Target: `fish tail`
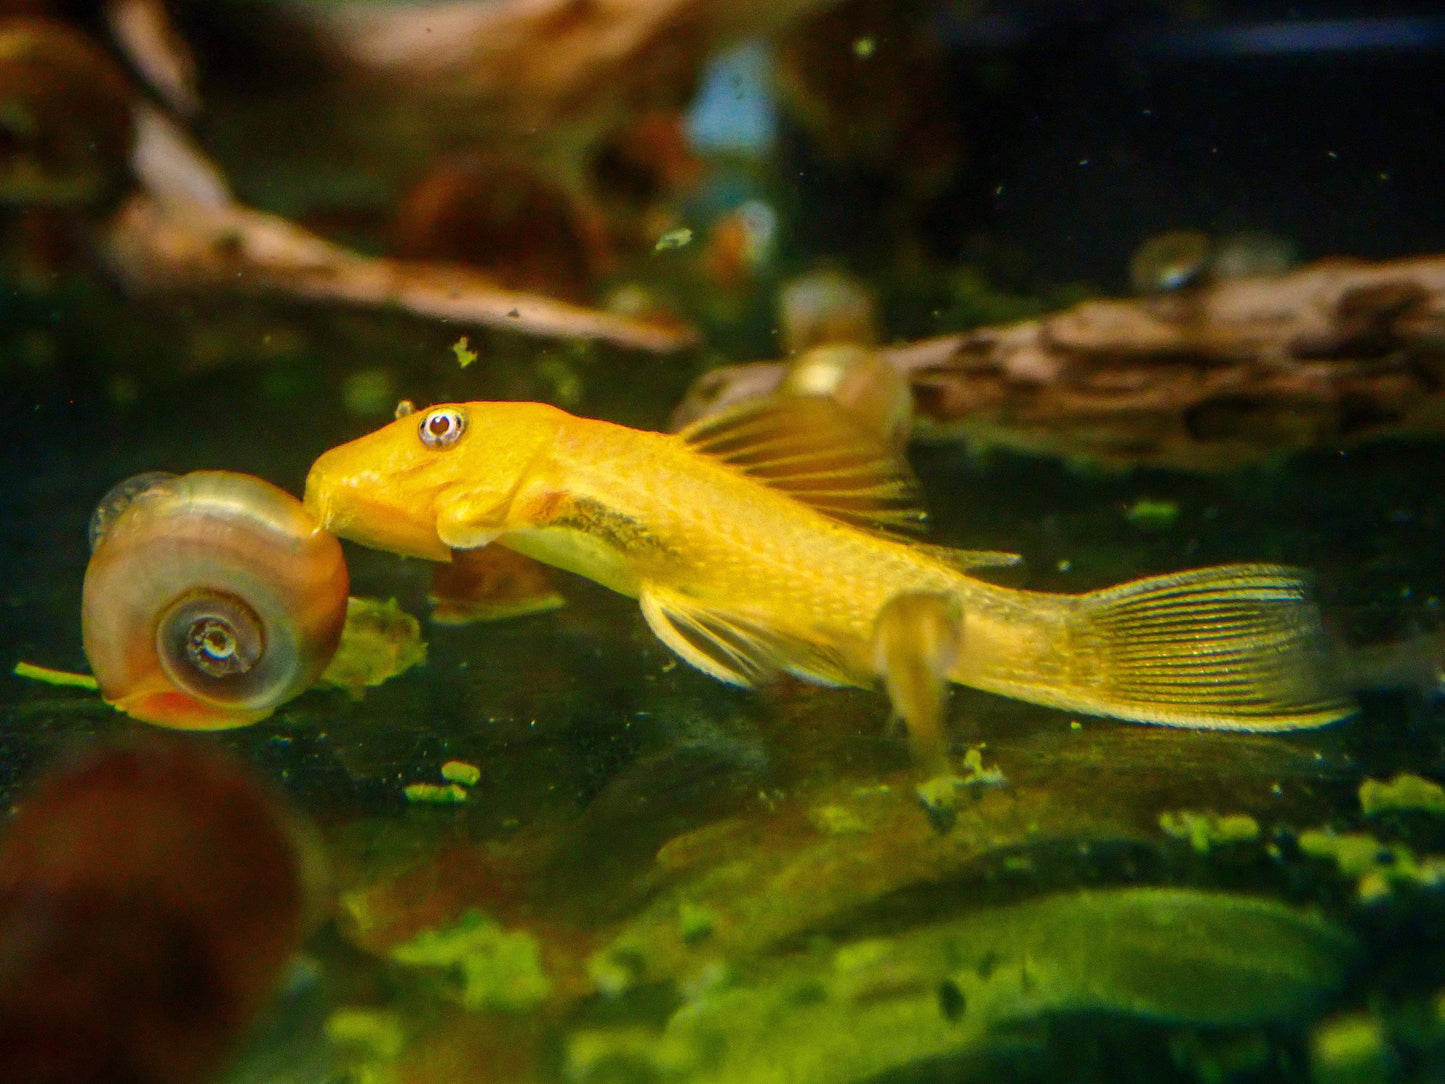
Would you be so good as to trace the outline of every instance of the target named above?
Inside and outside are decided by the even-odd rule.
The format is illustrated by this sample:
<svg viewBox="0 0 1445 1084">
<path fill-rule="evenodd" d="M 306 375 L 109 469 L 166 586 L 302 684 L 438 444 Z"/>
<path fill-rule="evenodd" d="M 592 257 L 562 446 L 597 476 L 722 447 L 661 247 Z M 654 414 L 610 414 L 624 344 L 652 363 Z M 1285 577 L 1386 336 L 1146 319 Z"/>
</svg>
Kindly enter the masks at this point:
<svg viewBox="0 0 1445 1084">
<path fill-rule="evenodd" d="M 1329 642 L 1303 576 L 1298 570 L 1270 565 L 1240 563 L 1148 578 L 1066 599 L 1033 641 L 1035 675 L 1030 680 L 1026 660 L 1018 656 L 1011 662 L 1024 667 L 975 684 L 1060 708 L 1168 726 L 1261 731 L 1316 727 L 1342 719 L 1356 710 L 1335 672 Z"/>
</svg>

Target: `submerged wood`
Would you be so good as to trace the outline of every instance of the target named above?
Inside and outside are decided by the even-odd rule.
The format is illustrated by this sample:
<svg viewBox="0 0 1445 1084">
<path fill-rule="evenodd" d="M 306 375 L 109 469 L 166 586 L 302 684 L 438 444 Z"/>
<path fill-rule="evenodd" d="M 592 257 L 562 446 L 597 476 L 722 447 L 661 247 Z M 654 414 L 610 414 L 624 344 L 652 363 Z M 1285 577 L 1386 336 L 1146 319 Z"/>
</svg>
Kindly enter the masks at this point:
<svg viewBox="0 0 1445 1084">
<path fill-rule="evenodd" d="M 534 129 L 587 115 L 599 118 L 642 102 L 683 101 L 712 48 L 727 38 L 770 33 L 797 18 L 834 4 L 837 0 L 781 0 L 764 6 L 741 0 L 498 0 L 482 4 L 460 0 L 425 0 L 421 3 L 298 5 L 294 9 L 344 65 L 392 88 L 397 94 L 428 99 L 435 109 L 463 112 L 473 128 L 480 122 L 530 135 Z"/>
<path fill-rule="evenodd" d="M 1295 450 L 1345 447 L 1381 435 L 1445 435 L 1445 255 L 1373 263 L 1347 259 L 1324 260 L 1284 275 L 1223 280 L 1169 294 L 1129 299 L 1089 301 L 1042 318 L 883 349 L 879 354 L 908 375 L 918 402 L 921 439 L 966 441 L 1081 459 L 1117 468 L 1147 465 L 1206 471 L 1227 469 Z M 701 378 L 678 415 L 696 416 L 738 399 L 771 393 L 782 378 L 783 364 L 769 363 L 717 370 Z"/>
<path fill-rule="evenodd" d="M 696 334 L 686 325 L 660 325 L 501 287 L 483 274 L 455 265 L 367 256 L 322 238 L 281 217 L 236 202 L 220 173 L 173 123 L 153 110 L 141 109 L 132 166 L 142 185 L 108 225 L 102 246 L 109 263 L 124 284 L 136 294 L 238 292 L 396 310 L 465 327 L 489 327 L 538 336 L 604 340 L 623 347 L 656 352 L 675 350 L 693 343 Z"/>
</svg>

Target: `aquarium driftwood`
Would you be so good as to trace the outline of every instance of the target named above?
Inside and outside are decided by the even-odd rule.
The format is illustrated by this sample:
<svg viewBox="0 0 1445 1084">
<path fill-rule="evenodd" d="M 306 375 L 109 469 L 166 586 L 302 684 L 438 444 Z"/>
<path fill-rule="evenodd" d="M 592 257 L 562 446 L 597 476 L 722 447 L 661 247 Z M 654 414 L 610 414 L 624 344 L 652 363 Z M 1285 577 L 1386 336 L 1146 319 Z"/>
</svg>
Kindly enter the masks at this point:
<svg viewBox="0 0 1445 1084">
<path fill-rule="evenodd" d="M 830 6 L 835 0 L 782 0 L 762 6 L 743 0 L 498 0 L 488 3 L 430 0 L 420 4 L 309 5 L 297 8 L 332 53 L 346 66 L 392 87 L 399 95 L 427 97 L 436 108 L 466 110 L 474 127 L 479 113 L 491 124 L 523 131 L 660 98 L 683 101 L 710 50 L 726 37 L 768 33 L 805 14 Z"/>
<path fill-rule="evenodd" d="M 1215 281 L 1190 290 L 1130 299 L 1089 301 L 1042 318 L 883 349 L 880 355 L 909 375 L 915 394 L 923 439 L 958 439 L 1080 458 L 1112 466 L 1157 465 L 1203 470 L 1222 469 L 1299 449 L 1339 447 L 1387 434 L 1445 435 L 1445 255 L 1374 263 L 1345 259 L 1325 260 L 1283 275 Z M 705 375 L 684 407 L 685 412 L 773 391 L 782 377 L 782 363 L 735 366 Z"/>
<path fill-rule="evenodd" d="M 222 175 L 172 122 L 154 110 L 140 110 L 132 162 L 141 185 L 106 227 L 103 247 L 110 264 L 127 287 L 138 294 L 239 292 L 396 310 L 465 327 L 490 327 L 532 335 L 602 340 L 644 351 L 670 351 L 690 344 L 696 336 L 686 325 L 660 325 L 500 286 L 483 274 L 455 265 L 367 256 L 322 238 L 281 217 L 256 210 L 233 199 Z"/>
</svg>

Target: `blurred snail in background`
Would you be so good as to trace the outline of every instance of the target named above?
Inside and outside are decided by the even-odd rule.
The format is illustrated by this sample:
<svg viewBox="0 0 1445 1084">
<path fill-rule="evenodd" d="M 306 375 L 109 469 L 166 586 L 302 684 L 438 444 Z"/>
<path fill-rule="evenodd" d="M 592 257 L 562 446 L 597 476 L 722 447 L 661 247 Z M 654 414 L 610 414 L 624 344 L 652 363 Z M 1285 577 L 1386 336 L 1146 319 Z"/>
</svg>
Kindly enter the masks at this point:
<svg viewBox="0 0 1445 1084">
<path fill-rule="evenodd" d="M 1131 256 L 1129 270 L 1131 289 L 1137 294 L 1146 295 L 1178 292 L 1226 280 L 1262 276 L 1275 276 L 1285 273 L 1298 263 L 1296 247 L 1288 240 L 1262 231 L 1242 231 L 1214 237 L 1199 230 L 1171 230 L 1152 236 L 1141 243 Z"/>
<path fill-rule="evenodd" d="M 199 1084 L 215 1081 L 260 1010 L 269 1002 L 293 954 L 326 913 L 330 894 L 325 858 L 316 835 L 242 766 L 204 746 L 151 732 L 114 747 L 91 747 L 64 757 L 33 781 L 0 835 L 0 1081 L 33 1084 Z"/>
<path fill-rule="evenodd" d="M 785 354 L 792 356 L 819 345 L 835 343 L 852 343 L 867 346 L 875 345 L 880 339 L 879 303 L 872 289 L 860 279 L 844 272 L 825 268 L 796 277 L 782 286 L 777 299 L 779 329 Z"/>
<path fill-rule="evenodd" d="M 129 156 L 135 135 L 130 81 L 116 61 L 79 31 L 46 17 L 0 18 L 0 203 L 65 207 L 98 205 L 114 198 L 126 183 Z"/>
<path fill-rule="evenodd" d="M 147 473 L 118 484 L 103 500 L 91 520 L 91 556 L 83 587 L 82 630 L 85 651 L 104 698 L 119 710 L 146 722 L 184 729 L 217 729 L 254 724 L 313 684 L 336 650 L 345 619 L 349 581 L 339 542 L 319 527 L 297 499 L 259 478 L 232 472 L 206 471 L 182 475 Z"/>
</svg>

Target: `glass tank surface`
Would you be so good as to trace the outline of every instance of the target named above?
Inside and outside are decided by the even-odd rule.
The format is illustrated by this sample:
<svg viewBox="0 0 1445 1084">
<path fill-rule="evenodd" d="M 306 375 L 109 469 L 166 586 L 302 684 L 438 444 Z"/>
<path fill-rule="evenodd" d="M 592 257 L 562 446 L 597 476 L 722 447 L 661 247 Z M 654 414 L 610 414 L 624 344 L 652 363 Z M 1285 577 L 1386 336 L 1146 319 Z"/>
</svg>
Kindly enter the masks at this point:
<svg viewBox="0 0 1445 1084">
<path fill-rule="evenodd" d="M 949 1081 L 1424 1083 L 1445 1074 L 1445 715 L 1441 705 L 1445 409 L 1445 7 L 1430 5 L 823 0 L 224 0 L 0 3 L 0 538 L 5 566 L 0 758 L 0 1081 L 162 1084 L 848 1084 Z"/>
</svg>

